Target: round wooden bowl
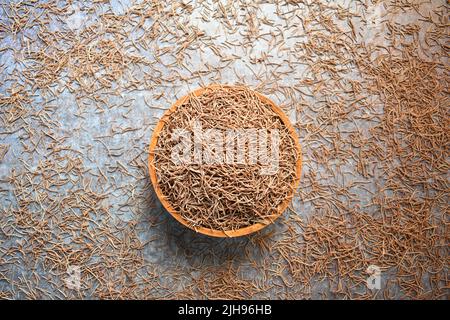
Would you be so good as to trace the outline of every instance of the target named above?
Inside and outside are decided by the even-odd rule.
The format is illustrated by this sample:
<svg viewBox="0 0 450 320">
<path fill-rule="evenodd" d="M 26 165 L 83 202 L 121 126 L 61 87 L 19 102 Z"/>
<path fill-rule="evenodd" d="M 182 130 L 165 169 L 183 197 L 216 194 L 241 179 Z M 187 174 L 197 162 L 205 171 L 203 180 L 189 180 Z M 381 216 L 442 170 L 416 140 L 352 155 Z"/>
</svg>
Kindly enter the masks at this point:
<svg viewBox="0 0 450 320">
<path fill-rule="evenodd" d="M 260 98 L 263 101 L 270 105 L 274 111 L 278 114 L 284 124 L 288 129 L 294 141 L 298 156 L 296 166 L 296 175 L 292 185 L 292 190 L 290 194 L 278 207 L 278 212 L 275 217 L 263 223 L 260 222 L 250 226 L 235 230 L 226 231 L 220 230 L 216 230 L 203 227 L 193 227 L 175 210 L 162 193 L 158 183 L 155 167 L 155 151 L 159 135 L 170 115 L 191 95 L 200 96 L 207 90 L 215 90 L 220 88 L 233 87 L 228 85 L 222 85 L 214 84 L 206 87 L 202 87 L 179 99 L 166 111 L 154 130 L 149 147 L 149 157 L 148 161 L 150 177 L 156 194 L 166 210 L 178 221 L 185 226 L 192 229 L 197 232 L 210 236 L 217 237 L 235 237 L 247 235 L 260 230 L 273 222 L 282 214 L 289 204 L 299 183 L 301 175 L 301 166 L 302 162 L 301 153 L 301 149 L 296 132 L 289 120 L 282 110 L 270 99 L 259 93 L 254 91 Z"/>
</svg>

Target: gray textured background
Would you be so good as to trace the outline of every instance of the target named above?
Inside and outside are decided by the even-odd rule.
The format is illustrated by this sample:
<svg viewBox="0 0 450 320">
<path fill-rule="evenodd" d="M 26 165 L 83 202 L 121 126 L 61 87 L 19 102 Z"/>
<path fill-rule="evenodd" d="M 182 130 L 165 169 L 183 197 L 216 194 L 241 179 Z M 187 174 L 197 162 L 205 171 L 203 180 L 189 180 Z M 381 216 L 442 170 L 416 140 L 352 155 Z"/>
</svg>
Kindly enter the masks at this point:
<svg viewBox="0 0 450 320">
<path fill-rule="evenodd" d="M 158 23 L 187 40 L 183 27 L 191 31 L 195 28 L 213 39 L 207 42 L 216 44 L 225 57 L 234 55 L 238 58 L 223 63 L 201 40 L 190 43 L 182 59 L 186 67 L 163 65 L 175 61 L 172 54 L 164 54 L 158 60 L 156 52 L 166 46 L 171 53 L 179 47 L 178 39 L 160 29 L 157 39 L 148 41 L 148 49 L 124 48 L 125 52 L 145 57 L 154 65 L 141 67 L 130 65 L 114 87 L 118 88 L 116 92 L 105 90 L 101 95 L 111 107 L 89 100 L 77 99 L 76 92 L 65 90 L 49 100 L 38 91 L 25 106 L 34 112 L 45 106 L 50 107 L 52 117 L 59 125 L 48 130 L 35 118 L 24 116 L 24 121 L 15 123 L 16 127 L 0 129 L 0 143 L 9 146 L 8 152 L 0 163 L 0 204 L 5 216 L 8 209 L 17 205 L 14 195 L 14 189 L 8 180 L 12 170 L 24 174 L 37 170 L 39 161 L 50 159 L 47 148 L 52 139 L 42 132 L 48 132 L 57 137 L 66 137 L 57 144 L 72 147 L 71 153 L 82 160 L 86 178 L 98 175 L 101 169 L 107 176 L 107 181 L 93 181 L 94 190 L 111 192 L 102 201 L 102 206 L 108 207 L 114 225 L 121 224 L 137 229 L 139 239 L 143 242 L 150 241 L 138 252 L 148 266 L 141 270 L 143 279 L 159 283 L 147 291 L 135 289 L 140 297 L 176 297 L 173 292 L 182 292 L 184 287 L 194 286 L 199 266 L 207 265 L 212 275 L 228 268 L 229 260 L 239 266 L 238 271 L 243 279 L 265 277 L 255 269 L 251 261 L 265 261 L 266 257 L 256 249 L 252 238 L 224 239 L 208 238 L 188 230 L 169 217 L 153 194 L 146 171 L 130 166 L 134 158 L 146 164 L 148 143 L 154 126 L 163 113 L 174 101 L 202 84 L 215 83 L 244 83 L 267 95 L 284 109 L 298 129 L 303 150 L 303 177 L 312 170 L 320 177 L 323 185 L 347 185 L 353 181 L 364 181 L 363 185 L 356 185 L 352 190 L 359 198 L 361 208 L 372 198 L 370 193 L 381 180 L 362 177 L 356 170 L 356 163 L 352 159 L 342 162 L 336 159 L 342 171 L 347 170 L 353 174 L 332 176 L 322 165 L 311 160 L 312 152 L 325 141 L 309 141 L 307 130 L 302 130 L 301 126 L 311 125 L 322 126 L 314 118 L 316 114 L 304 106 L 319 106 L 327 99 L 333 99 L 333 92 L 326 96 L 322 93 L 303 95 L 290 88 L 299 84 L 300 79 L 312 78 L 315 55 L 307 62 L 298 59 L 299 44 L 308 40 L 304 35 L 301 21 L 292 14 L 289 19 L 282 19 L 276 10 L 287 13 L 296 9 L 298 17 L 309 11 L 313 1 L 289 5 L 281 1 L 277 4 L 242 1 L 233 5 L 242 9 L 241 23 L 231 24 L 238 30 L 233 35 L 226 31 L 224 21 L 213 18 L 220 11 L 217 1 L 183 2 L 193 5 L 193 11 L 188 14 L 168 0 L 166 9 L 173 5 L 175 15 Z M 63 298 L 62 294 L 48 280 L 52 278 L 69 297 L 80 296 L 66 289 L 62 283 L 64 272 L 41 264 L 41 260 L 28 259 L 19 255 L 14 258 L 16 263 L 2 265 L 3 277 L 14 280 L 16 284 L 0 279 L 0 288 L 8 298 L 25 298 L 31 296 L 18 288 L 25 286 L 24 278 L 31 279 L 36 290 L 36 296 L 43 298 Z M 365 5 L 355 1 L 332 1 L 331 6 L 340 6 L 346 10 L 364 13 L 367 23 L 361 25 L 359 40 L 370 45 L 383 44 L 388 30 L 384 21 L 387 13 L 382 3 Z M 128 0 L 99 3 L 95 12 L 84 11 L 89 5 L 76 2 L 74 14 L 67 14 L 66 22 L 50 21 L 50 28 L 71 28 L 76 31 L 96 24 L 99 13 L 124 14 L 131 6 Z M 21 48 L 17 37 L 4 31 L 0 43 L 1 47 L 13 46 L 17 51 L 5 50 L 0 53 L 2 72 L 0 76 L 0 94 L 7 96 L 13 83 L 6 80 L 13 68 L 27 69 L 26 64 L 17 63 L 16 53 L 26 55 L 26 48 Z M 301 218 L 308 218 L 318 210 L 313 201 L 304 201 L 308 192 L 308 185 L 300 184 L 304 197 L 296 197 L 292 207 Z M 275 37 L 251 39 L 246 34 L 250 30 L 247 12 L 254 12 L 260 20 L 264 17 L 274 22 L 272 26 L 261 24 L 259 34 L 272 33 Z M 309 297 L 302 293 L 302 285 L 289 289 L 275 289 L 252 297 L 257 298 Z M 312 282 L 310 298 L 335 297 L 325 282 Z M 390 20 L 400 22 L 417 21 L 418 17 L 411 9 L 406 15 L 400 10 L 388 14 Z M 27 127 L 35 129 L 33 139 L 40 138 L 37 149 L 40 153 L 24 153 L 25 144 L 29 146 Z M 338 131 L 352 130 L 356 124 L 365 130 L 370 128 L 370 122 L 362 120 L 357 124 L 350 122 L 339 124 Z M 2 248 L 15 247 L 19 241 L 30 242 L 30 238 L 7 238 L 0 238 Z M 267 228 L 266 234 L 284 232 L 286 220 L 281 218 L 276 224 Z M 97 298 L 96 285 L 89 287 L 87 279 L 82 296 Z M 130 74 L 140 83 L 136 90 L 123 89 Z M 350 79 L 358 79 L 359 75 L 356 67 L 349 64 L 344 76 Z M 143 30 L 133 31 L 132 25 L 123 26 L 130 40 L 141 35 Z M 80 186 L 81 181 L 58 189 L 60 197 Z M 269 64 L 251 63 L 253 59 L 261 58 L 265 52 L 270 52 Z M 64 88 L 67 78 L 64 71 L 54 88 Z M 7 25 L 11 23 L 5 14 L 7 7 L 4 3 L 0 20 Z M 222 66 L 221 74 L 208 71 L 208 66 Z M 226 48 L 224 41 L 248 44 Z M 446 6 L 446 1 L 434 1 L 432 7 Z M 213 17 L 208 23 L 201 19 L 202 13 Z M 155 21 L 148 17 L 143 26 L 151 26 Z M 25 32 L 33 39 L 33 28 Z M 106 137 L 102 137 L 122 130 L 126 132 Z M 131 174 L 123 173 L 122 166 L 126 167 Z M 390 275 L 383 274 L 383 285 Z M 430 9 L 430 4 L 422 7 L 425 12 Z M 40 275 L 39 280 L 34 281 L 33 274 Z M 337 21 L 350 32 L 349 26 Z M 151 278 L 150 269 L 157 273 Z M 196 71 L 204 71 L 193 78 Z M 378 104 L 378 111 L 382 111 L 382 104 Z M 114 279 L 114 270 L 108 275 Z M 355 19 L 354 24 L 359 28 L 359 22 Z M 272 281 L 280 284 L 280 278 Z"/>
</svg>

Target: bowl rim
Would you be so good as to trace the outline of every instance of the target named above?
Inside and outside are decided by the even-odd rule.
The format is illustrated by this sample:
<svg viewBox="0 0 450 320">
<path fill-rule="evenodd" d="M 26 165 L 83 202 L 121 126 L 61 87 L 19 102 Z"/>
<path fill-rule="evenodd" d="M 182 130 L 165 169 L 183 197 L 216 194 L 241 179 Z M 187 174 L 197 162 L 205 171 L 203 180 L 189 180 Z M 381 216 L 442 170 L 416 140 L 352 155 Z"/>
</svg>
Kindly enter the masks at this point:
<svg viewBox="0 0 450 320">
<path fill-rule="evenodd" d="M 166 210 L 179 222 L 190 229 L 209 236 L 218 237 L 237 237 L 247 235 L 256 232 L 273 223 L 283 213 L 290 203 L 300 182 L 302 161 L 302 154 L 298 136 L 294 128 L 285 113 L 270 99 L 255 90 L 243 85 L 232 85 L 212 84 L 207 86 L 196 89 L 190 92 L 186 95 L 178 99 L 163 115 L 158 122 L 153 132 L 150 143 L 149 148 L 148 166 L 151 180 L 154 190 L 158 198 Z M 216 90 L 220 88 L 245 88 L 254 92 L 264 102 L 270 105 L 274 112 L 278 114 L 284 124 L 288 129 L 294 141 L 295 148 L 297 152 L 296 173 L 295 178 L 291 185 L 292 187 L 290 193 L 283 202 L 278 205 L 277 214 L 273 218 L 267 219 L 267 223 L 258 222 L 250 226 L 234 230 L 219 230 L 202 227 L 196 227 L 191 225 L 183 218 L 181 214 L 176 211 L 166 199 L 160 188 L 157 180 L 156 169 L 154 164 L 155 156 L 155 151 L 159 136 L 169 116 L 192 95 L 199 96 L 208 90 Z"/>
</svg>

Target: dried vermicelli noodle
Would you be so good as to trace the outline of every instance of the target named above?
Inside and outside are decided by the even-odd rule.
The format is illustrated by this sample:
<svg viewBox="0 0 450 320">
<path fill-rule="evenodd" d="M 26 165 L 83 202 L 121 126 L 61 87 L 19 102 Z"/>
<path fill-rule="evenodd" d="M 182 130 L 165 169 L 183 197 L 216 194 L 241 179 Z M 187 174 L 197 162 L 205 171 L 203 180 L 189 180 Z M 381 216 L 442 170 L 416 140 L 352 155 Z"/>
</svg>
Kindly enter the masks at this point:
<svg viewBox="0 0 450 320">
<path fill-rule="evenodd" d="M 296 163 L 299 156 L 294 139 L 283 121 L 267 102 L 262 100 L 257 93 L 243 86 L 221 86 L 208 88 L 198 96 L 191 94 L 164 120 L 165 124 L 159 135 L 155 153 L 155 166 L 158 183 L 163 195 L 174 209 L 194 228 L 199 227 L 225 231 L 240 229 L 258 223 L 268 224 L 279 215 L 279 206 L 292 195 L 296 174 Z M 172 156 L 174 148 L 181 142 L 174 138 L 174 130 L 178 129 L 185 130 L 190 137 L 195 137 L 196 126 L 201 125 L 203 135 L 200 141 L 202 154 L 201 161 L 181 162 L 174 161 Z M 224 143 L 223 149 L 212 149 L 204 135 L 210 128 L 224 134 L 218 139 Z M 250 145 L 260 147 L 260 142 L 265 140 L 266 162 L 257 157 L 265 151 L 257 148 L 257 155 L 253 159 L 250 149 Z M 238 137 L 252 131 L 257 133 L 246 140 L 244 144 L 238 144 Z M 205 161 L 207 151 L 217 156 L 214 161 Z M 275 149 L 273 132 L 277 132 L 278 141 L 277 150 Z M 233 140 L 226 140 L 228 131 L 234 133 Z M 244 152 L 243 161 L 237 161 L 239 151 Z M 188 146 L 194 158 L 194 142 Z M 266 132 L 267 139 L 261 139 L 260 131 Z M 272 172 L 263 172 L 270 167 L 277 168 Z M 238 150 L 241 145 L 245 150 Z"/>
</svg>

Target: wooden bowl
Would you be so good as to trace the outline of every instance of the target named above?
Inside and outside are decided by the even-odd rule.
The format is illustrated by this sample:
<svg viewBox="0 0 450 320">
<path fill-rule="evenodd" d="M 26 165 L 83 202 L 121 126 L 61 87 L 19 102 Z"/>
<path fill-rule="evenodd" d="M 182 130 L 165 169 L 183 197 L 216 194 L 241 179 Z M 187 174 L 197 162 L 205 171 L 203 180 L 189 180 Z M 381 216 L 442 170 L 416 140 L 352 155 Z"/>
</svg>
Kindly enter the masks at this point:
<svg viewBox="0 0 450 320">
<path fill-rule="evenodd" d="M 292 184 L 292 190 L 290 194 L 278 207 L 278 212 L 276 216 L 265 223 L 258 222 L 253 225 L 231 231 L 216 230 L 203 227 L 193 227 L 173 208 L 162 193 L 158 184 L 154 161 L 155 155 L 154 151 L 156 147 L 159 135 L 170 115 L 173 112 L 188 99 L 189 95 L 201 96 L 206 90 L 215 90 L 220 88 L 233 87 L 228 85 L 222 85 L 214 84 L 206 87 L 202 87 L 179 99 L 166 111 L 154 130 L 149 147 L 149 157 L 148 161 L 150 177 L 156 194 L 166 210 L 178 221 L 185 226 L 205 235 L 216 237 L 235 237 L 247 235 L 260 230 L 270 224 L 283 213 L 289 204 L 300 181 L 302 160 L 301 157 L 301 149 L 296 132 L 289 120 L 282 110 L 270 99 L 259 93 L 254 91 L 262 101 L 268 104 L 279 116 L 289 131 L 294 141 L 298 155 L 296 165 L 296 173 L 295 178 Z"/>
</svg>

